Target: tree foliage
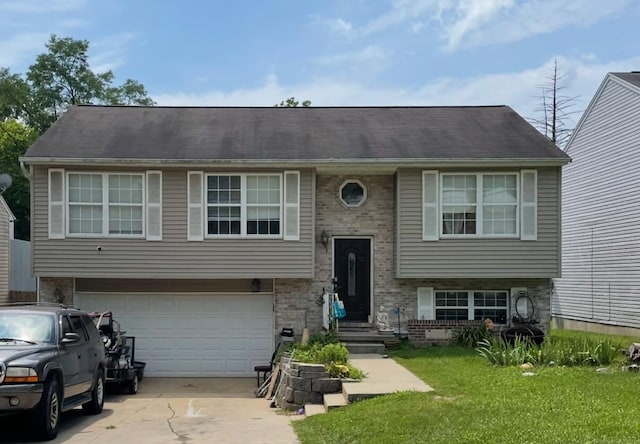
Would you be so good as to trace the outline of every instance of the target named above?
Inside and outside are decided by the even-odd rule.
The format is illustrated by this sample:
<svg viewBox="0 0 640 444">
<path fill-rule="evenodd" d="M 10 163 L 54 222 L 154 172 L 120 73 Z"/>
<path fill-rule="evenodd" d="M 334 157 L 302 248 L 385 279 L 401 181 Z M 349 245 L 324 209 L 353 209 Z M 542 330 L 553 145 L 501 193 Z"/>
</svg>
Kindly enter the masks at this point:
<svg viewBox="0 0 640 444">
<path fill-rule="evenodd" d="M 0 172 L 9 174 L 12 178 L 12 185 L 4 192 L 3 196 L 17 219 L 15 225 L 15 238 L 29 240 L 29 210 L 30 206 L 29 189 L 29 180 L 20 172 L 19 157 L 23 155 L 27 149 L 37 136 L 36 132 L 29 127 L 13 119 L 8 119 L 0 122 Z"/>
<path fill-rule="evenodd" d="M 298 107 L 299 105 L 303 107 L 308 107 L 312 104 L 310 100 L 304 100 L 301 104 L 297 101 L 295 97 L 291 97 L 284 100 L 277 104 L 273 106 L 278 107 Z"/>
<path fill-rule="evenodd" d="M 29 188 L 27 179 L 22 175 L 18 159 L 39 134 L 45 131 L 72 105 L 87 104 L 126 105 L 140 105 L 149 106 L 155 104 L 142 84 L 135 80 L 127 79 L 121 84 L 114 84 L 114 75 L 112 71 L 99 73 L 92 70 L 88 60 L 89 41 L 51 35 L 45 46 L 47 51 L 39 55 L 24 75 L 13 73 L 7 68 L 0 67 L 0 173 L 9 173 L 13 179 L 13 185 L 3 194 L 16 217 L 16 238 L 29 239 Z"/>
<path fill-rule="evenodd" d="M 532 124 L 558 147 L 563 148 L 570 138 L 574 128 L 575 124 L 572 117 L 580 111 L 573 109 L 578 101 L 578 97 L 564 95 L 563 92 L 566 88 L 564 85 L 567 75 L 561 72 L 558 67 L 557 58 L 554 62 L 546 79 L 545 83 L 539 86 L 541 92 L 539 105 L 535 110 L 540 116 L 529 120 Z"/>
<path fill-rule="evenodd" d="M 114 75 L 112 71 L 97 73 L 91 69 L 88 59 L 89 41 L 76 39 L 52 35 L 46 45 L 46 52 L 39 54 L 24 76 L 10 72 L 9 68 L 0 68 L 0 119 L 14 118 L 23 121 L 42 133 L 65 112 L 69 106 L 80 104 L 136 105 L 155 105 L 144 86 L 135 80 L 127 79 L 122 85 L 114 85 Z"/>
</svg>

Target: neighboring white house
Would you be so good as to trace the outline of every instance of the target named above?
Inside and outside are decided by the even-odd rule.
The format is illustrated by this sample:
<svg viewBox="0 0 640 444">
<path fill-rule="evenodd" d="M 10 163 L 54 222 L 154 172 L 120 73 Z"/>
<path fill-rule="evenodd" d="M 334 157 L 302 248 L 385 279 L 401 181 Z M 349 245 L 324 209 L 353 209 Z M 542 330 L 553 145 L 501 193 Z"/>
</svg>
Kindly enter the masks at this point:
<svg viewBox="0 0 640 444">
<path fill-rule="evenodd" d="M 574 160 L 563 169 L 562 200 L 562 278 L 554 280 L 555 289 L 552 300 L 552 313 L 556 325 L 565 328 L 637 335 L 640 331 L 640 72 L 625 73 L 608 73 L 579 122 L 565 151 Z"/>
<path fill-rule="evenodd" d="M 10 248 L 10 243 L 14 236 L 13 227 L 15 218 L 4 199 L 0 195 L 0 303 L 8 302 L 9 298 L 9 289 L 10 259 L 9 254 Z"/>
</svg>

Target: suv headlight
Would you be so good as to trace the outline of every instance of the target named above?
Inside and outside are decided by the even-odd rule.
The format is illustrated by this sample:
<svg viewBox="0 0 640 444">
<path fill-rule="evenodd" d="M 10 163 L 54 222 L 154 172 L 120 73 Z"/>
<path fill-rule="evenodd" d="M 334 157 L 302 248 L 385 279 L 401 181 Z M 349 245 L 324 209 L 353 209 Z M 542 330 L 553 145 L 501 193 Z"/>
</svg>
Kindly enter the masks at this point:
<svg viewBox="0 0 640 444">
<path fill-rule="evenodd" d="M 38 382 L 39 378 L 37 373 L 34 368 L 22 367 L 7 367 L 4 382 L 7 383 L 33 383 Z"/>
</svg>

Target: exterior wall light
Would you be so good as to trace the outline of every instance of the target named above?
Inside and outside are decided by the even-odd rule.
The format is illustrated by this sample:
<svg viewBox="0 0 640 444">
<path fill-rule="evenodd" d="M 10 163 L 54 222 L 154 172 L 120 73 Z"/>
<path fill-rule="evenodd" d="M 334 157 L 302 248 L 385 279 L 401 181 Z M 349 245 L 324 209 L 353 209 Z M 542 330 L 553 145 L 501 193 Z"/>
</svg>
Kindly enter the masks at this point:
<svg viewBox="0 0 640 444">
<path fill-rule="evenodd" d="M 325 251 L 328 251 L 328 246 L 330 238 L 328 233 L 327 232 L 323 230 L 320 236 L 321 243 L 324 245 L 325 249 Z"/>
</svg>

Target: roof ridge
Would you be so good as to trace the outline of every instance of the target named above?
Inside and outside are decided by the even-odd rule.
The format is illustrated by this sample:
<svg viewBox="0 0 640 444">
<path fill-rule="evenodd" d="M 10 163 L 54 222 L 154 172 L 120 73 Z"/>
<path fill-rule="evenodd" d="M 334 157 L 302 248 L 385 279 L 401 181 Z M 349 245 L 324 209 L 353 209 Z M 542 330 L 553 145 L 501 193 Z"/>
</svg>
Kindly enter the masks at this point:
<svg viewBox="0 0 640 444">
<path fill-rule="evenodd" d="M 378 106 L 374 105 L 322 106 L 294 107 L 297 109 L 456 109 L 479 108 L 504 108 L 509 106 L 504 104 L 497 104 L 495 105 L 401 105 L 382 105 Z M 93 104 L 78 104 L 71 107 L 96 108 L 108 108 L 153 109 L 291 109 L 291 107 L 261 106 L 224 106 L 180 105 L 115 105 Z"/>
</svg>

